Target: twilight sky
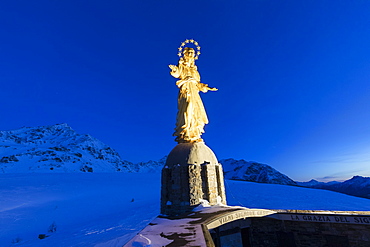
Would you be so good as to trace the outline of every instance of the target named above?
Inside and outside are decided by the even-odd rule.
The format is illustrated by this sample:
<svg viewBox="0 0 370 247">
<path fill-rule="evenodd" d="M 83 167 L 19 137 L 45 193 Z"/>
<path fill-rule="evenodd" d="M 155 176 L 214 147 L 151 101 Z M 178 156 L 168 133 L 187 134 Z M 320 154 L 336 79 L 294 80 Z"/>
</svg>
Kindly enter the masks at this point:
<svg viewBox="0 0 370 247">
<path fill-rule="evenodd" d="M 216 92 L 201 93 L 210 120 L 203 138 L 219 159 L 228 158 L 251 160 L 267 164 L 296 180 L 304 181 L 313 178 L 323 181 L 347 179 L 354 175 L 370 176 L 370 0 L 311 0 L 288 0 L 284 1 L 262 0 L 224 1 L 166 1 L 162 0 L 108 1 L 5 0 L 0 2 L 0 115 L 0 130 L 9 130 L 27 126 L 37 126 L 67 123 L 79 133 L 92 135 L 117 150 L 124 159 L 134 162 L 158 159 L 169 153 L 176 144 L 172 135 L 175 126 L 177 97 L 176 79 L 170 76 L 168 64 L 178 64 L 177 49 L 184 39 L 194 39 L 200 43 L 202 53 L 197 63 L 203 82 L 220 89 Z"/>
</svg>

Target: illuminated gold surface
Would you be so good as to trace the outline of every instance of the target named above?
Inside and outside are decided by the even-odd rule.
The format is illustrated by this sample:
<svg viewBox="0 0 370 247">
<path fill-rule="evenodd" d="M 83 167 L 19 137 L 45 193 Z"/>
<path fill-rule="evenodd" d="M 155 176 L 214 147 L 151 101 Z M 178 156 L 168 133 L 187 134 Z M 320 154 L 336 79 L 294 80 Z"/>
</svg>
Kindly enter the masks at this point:
<svg viewBox="0 0 370 247">
<path fill-rule="evenodd" d="M 204 133 L 204 125 L 208 124 L 208 120 L 205 109 L 199 94 L 199 91 L 205 92 L 210 91 L 217 91 L 218 89 L 209 87 L 208 85 L 200 82 L 200 75 L 195 64 L 195 61 L 198 57 L 200 53 L 200 47 L 196 41 L 192 40 L 187 40 L 182 43 L 179 49 L 179 54 L 180 58 L 177 65 L 169 65 L 171 70 L 170 73 L 173 77 L 180 79 L 175 83 L 179 88 L 177 121 L 175 131 L 173 135 L 177 137 L 176 140 L 179 143 L 198 142 L 203 141 L 200 134 Z M 197 54 L 193 48 L 185 47 L 184 46 L 189 43 L 195 44 L 197 48 Z"/>
</svg>

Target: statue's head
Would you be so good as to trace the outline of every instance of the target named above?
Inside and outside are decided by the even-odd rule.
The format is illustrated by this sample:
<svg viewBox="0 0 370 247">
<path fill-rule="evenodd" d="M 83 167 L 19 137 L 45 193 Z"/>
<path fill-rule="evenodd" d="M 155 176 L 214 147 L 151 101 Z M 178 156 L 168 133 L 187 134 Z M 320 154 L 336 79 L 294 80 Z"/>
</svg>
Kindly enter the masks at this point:
<svg viewBox="0 0 370 247">
<path fill-rule="evenodd" d="M 194 58 L 195 56 L 195 52 L 193 48 L 185 47 L 183 51 L 183 53 L 184 57 L 189 58 Z"/>
<path fill-rule="evenodd" d="M 198 42 L 192 39 L 186 39 L 185 41 L 180 44 L 182 45 L 178 48 L 178 52 L 179 51 L 177 55 L 179 56 L 181 61 L 187 61 L 192 63 L 199 58 L 200 52 L 201 47 L 200 47 Z M 195 49 L 188 47 L 185 46 L 189 44 L 191 44 L 195 46 L 196 48 L 196 52 Z"/>
</svg>

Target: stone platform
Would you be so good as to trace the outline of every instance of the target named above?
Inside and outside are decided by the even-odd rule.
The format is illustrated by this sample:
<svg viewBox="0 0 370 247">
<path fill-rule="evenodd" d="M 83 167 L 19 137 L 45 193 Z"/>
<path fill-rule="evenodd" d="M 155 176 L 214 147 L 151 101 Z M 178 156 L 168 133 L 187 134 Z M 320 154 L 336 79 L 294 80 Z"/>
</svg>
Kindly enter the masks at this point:
<svg viewBox="0 0 370 247">
<path fill-rule="evenodd" d="M 261 217 L 267 215 L 273 214 L 276 212 L 270 210 L 250 209 L 239 207 L 220 206 L 204 207 L 200 206 L 195 211 L 188 214 L 177 217 L 169 217 L 161 215 L 155 219 L 124 246 L 125 247 L 141 246 L 162 247 L 162 246 L 175 247 L 181 246 L 208 247 L 214 246 L 209 230 L 232 221 L 249 217 Z"/>
<path fill-rule="evenodd" d="M 210 247 L 229 246 L 252 247 L 266 246 L 285 247 L 315 247 L 319 246 L 352 247 L 370 247 L 370 212 L 358 211 L 324 211 L 302 210 L 280 210 L 250 209 L 242 207 L 218 206 L 206 207 L 198 206 L 193 212 L 176 217 L 171 217 L 160 215 L 123 247 L 131 247 L 145 246 L 158 247 L 178 247 L 182 246 L 195 247 Z"/>
</svg>

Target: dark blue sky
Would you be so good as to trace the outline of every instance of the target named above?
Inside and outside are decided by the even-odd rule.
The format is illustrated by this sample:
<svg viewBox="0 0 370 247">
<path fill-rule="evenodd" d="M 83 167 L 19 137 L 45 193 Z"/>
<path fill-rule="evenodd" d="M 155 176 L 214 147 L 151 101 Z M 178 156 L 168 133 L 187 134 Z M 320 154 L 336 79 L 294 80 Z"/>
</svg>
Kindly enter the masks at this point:
<svg viewBox="0 0 370 247">
<path fill-rule="evenodd" d="M 25 126 L 36 126 L 67 123 L 79 133 L 88 133 L 117 150 L 124 159 L 134 162 L 160 158 L 169 153 L 176 144 L 172 135 L 175 125 L 177 97 L 176 80 L 169 75 L 168 64 L 177 64 L 177 48 L 183 40 L 193 38 L 200 43 L 202 53 L 197 63 L 203 82 L 220 90 L 202 95 L 210 122 L 203 137 L 207 145 L 213 149 L 217 157 L 251 160 L 268 164 L 296 180 L 321 179 L 345 179 L 355 175 L 370 176 L 370 2 L 366 0 L 349 1 L 295 0 L 282 1 L 262 0 L 228 1 L 50 1 L 9 1 L 0 1 L 0 115 L 0 130 L 16 129 Z"/>
</svg>

